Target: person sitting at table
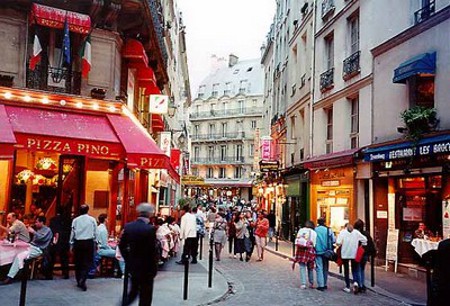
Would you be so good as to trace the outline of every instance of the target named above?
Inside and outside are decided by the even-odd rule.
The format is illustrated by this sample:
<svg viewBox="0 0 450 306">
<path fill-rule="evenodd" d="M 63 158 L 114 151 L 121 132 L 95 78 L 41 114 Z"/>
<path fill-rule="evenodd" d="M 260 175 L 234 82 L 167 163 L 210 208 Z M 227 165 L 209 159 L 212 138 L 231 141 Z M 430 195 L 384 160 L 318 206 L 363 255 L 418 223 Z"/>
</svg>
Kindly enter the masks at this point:
<svg viewBox="0 0 450 306">
<path fill-rule="evenodd" d="M 4 231 L 8 234 L 16 234 L 18 235 L 18 239 L 28 243 L 29 241 L 30 243 L 30 236 L 26 226 L 25 225 L 22 221 L 18 220 L 16 213 L 12 212 L 9 212 L 7 216 L 7 222 L 10 226 L 6 227 L 0 224 L 0 231 Z"/>
<path fill-rule="evenodd" d="M 36 231 L 32 227 L 28 227 L 28 232 L 32 234 L 33 238 L 30 244 L 29 250 L 17 254 L 8 273 L 7 277 L 0 285 L 6 285 L 11 284 L 14 278 L 17 274 L 24 264 L 25 259 L 29 259 L 36 258 L 42 255 L 44 251 L 49 245 L 53 235 L 49 227 L 45 226 L 46 218 L 45 216 L 37 216 L 35 223 Z"/>
<path fill-rule="evenodd" d="M 420 222 L 418 228 L 415 230 L 414 237 L 420 239 L 424 239 L 426 235 L 427 236 L 429 237 L 432 235 L 431 231 L 428 230 L 425 224 L 426 223 Z"/>
<path fill-rule="evenodd" d="M 105 214 L 100 214 L 98 218 L 98 220 L 99 224 L 97 228 L 98 230 L 98 251 L 97 253 L 100 258 L 103 257 L 116 258 L 116 250 L 109 245 L 108 242 L 108 227 L 107 229 L 108 222 L 107 215 Z M 118 260 L 119 266 L 122 273 L 122 275 L 124 275 L 125 265 L 124 261 L 122 261 Z"/>
</svg>

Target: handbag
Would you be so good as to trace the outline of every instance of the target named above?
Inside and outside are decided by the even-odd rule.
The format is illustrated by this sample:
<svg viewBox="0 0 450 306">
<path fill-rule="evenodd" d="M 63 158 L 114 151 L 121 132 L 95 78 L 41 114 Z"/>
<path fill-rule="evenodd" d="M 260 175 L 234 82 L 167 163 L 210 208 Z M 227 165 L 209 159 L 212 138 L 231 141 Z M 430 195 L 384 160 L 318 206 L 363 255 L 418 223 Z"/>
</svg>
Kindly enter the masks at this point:
<svg viewBox="0 0 450 306">
<path fill-rule="evenodd" d="M 328 229 L 327 227 L 327 249 L 322 256 L 328 260 L 335 262 L 336 261 L 338 257 L 336 253 L 333 249 L 333 247 L 330 243 L 329 227 Z"/>
<path fill-rule="evenodd" d="M 360 245 L 357 250 L 355 258 L 355 262 L 360 263 L 364 255 L 364 249 L 362 245 Z"/>
<path fill-rule="evenodd" d="M 302 248 L 306 248 L 312 245 L 312 243 L 308 238 L 307 240 L 303 234 L 302 236 L 300 236 L 296 237 L 295 241 L 295 245 Z M 311 237 L 311 232 L 310 235 Z"/>
</svg>

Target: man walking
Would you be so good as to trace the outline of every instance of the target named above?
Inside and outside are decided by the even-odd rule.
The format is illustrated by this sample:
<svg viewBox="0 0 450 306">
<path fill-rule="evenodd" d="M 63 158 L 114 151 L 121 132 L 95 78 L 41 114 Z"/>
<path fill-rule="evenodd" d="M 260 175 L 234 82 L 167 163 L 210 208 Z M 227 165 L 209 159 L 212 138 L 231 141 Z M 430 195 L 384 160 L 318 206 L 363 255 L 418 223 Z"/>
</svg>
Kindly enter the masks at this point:
<svg viewBox="0 0 450 306">
<path fill-rule="evenodd" d="M 273 210 L 271 210 L 269 214 L 268 213 L 267 218 L 269 222 L 269 241 L 272 241 L 272 239 L 275 233 L 276 219 L 276 217 Z"/>
<path fill-rule="evenodd" d="M 335 237 L 333 231 L 329 228 L 325 226 L 325 218 L 318 218 L 318 226 L 314 229 L 317 235 L 316 242 L 316 255 L 315 262 L 316 266 L 317 282 L 317 290 L 322 291 L 327 290 L 327 284 L 329 265 L 329 260 L 324 257 L 324 253 L 328 250 L 334 250 Z"/>
<path fill-rule="evenodd" d="M 120 240 L 119 248 L 126 264 L 126 269 L 131 275 L 131 288 L 129 292 L 128 297 L 122 305 L 131 305 L 139 293 L 140 298 L 139 302 L 139 306 L 148 306 L 152 304 L 153 288 L 153 280 L 157 273 L 157 268 L 158 262 L 156 250 L 156 231 L 153 225 L 150 224 L 150 218 L 155 214 L 155 206 L 148 203 L 142 203 L 137 206 L 138 219 L 125 225 L 123 234 Z"/>
<path fill-rule="evenodd" d="M 85 291 L 87 290 L 86 283 L 87 276 L 90 268 L 93 264 L 95 242 L 98 236 L 97 231 L 97 224 L 95 218 L 88 215 L 89 207 L 86 203 L 79 208 L 80 215 L 72 221 L 72 227 L 70 239 L 70 243 L 73 248 L 74 254 L 76 278 L 78 287 Z"/>
<path fill-rule="evenodd" d="M 181 260 L 176 263 L 180 264 L 184 264 L 188 260 L 190 255 L 192 258 L 191 264 L 196 264 L 197 262 L 198 247 L 197 230 L 197 219 L 194 213 L 190 212 L 189 204 L 183 207 L 184 214 L 181 218 L 181 226 L 180 239 L 185 241 L 184 242 L 183 252 Z"/>
</svg>

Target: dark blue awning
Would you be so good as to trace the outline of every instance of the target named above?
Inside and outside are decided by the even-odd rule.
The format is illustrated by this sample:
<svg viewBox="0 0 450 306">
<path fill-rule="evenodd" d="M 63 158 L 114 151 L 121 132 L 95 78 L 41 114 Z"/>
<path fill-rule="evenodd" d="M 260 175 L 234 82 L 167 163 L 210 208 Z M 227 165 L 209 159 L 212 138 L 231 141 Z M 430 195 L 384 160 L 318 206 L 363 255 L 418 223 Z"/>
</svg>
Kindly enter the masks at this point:
<svg viewBox="0 0 450 306">
<path fill-rule="evenodd" d="M 404 158 L 409 158 L 413 156 L 428 156 L 436 154 L 450 154 L 450 134 L 445 134 L 421 139 L 416 147 L 413 147 L 413 143 L 409 141 L 400 143 L 370 148 L 364 150 L 364 161 L 372 162 L 387 161 Z"/>
<path fill-rule="evenodd" d="M 408 78 L 415 75 L 420 74 L 434 74 L 436 67 L 436 52 L 431 53 L 427 53 L 416 56 L 405 62 L 400 65 L 399 67 L 395 69 L 394 74 L 393 83 L 405 83 Z"/>
</svg>

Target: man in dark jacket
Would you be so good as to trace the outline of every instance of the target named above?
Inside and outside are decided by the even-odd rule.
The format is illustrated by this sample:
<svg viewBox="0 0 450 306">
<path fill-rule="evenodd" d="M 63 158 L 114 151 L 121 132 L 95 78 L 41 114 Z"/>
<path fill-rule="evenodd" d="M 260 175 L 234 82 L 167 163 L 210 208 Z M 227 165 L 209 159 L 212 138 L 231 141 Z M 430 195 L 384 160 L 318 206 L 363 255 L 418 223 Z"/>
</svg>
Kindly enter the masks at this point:
<svg viewBox="0 0 450 306">
<path fill-rule="evenodd" d="M 126 264 L 126 269 L 131 275 L 131 288 L 124 305 L 130 305 L 136 298 L 139 293 L 140 298 L 139 306 L 147 306 L 152 304 L 153 286 L 153 280 L 156 275 L 158 262 L 155 245 L 156 243 L 156 230 L 149 222 L 155 211 L 154 205 L 146 203 L 142 203 L 137 206 L 138 218 L 136 221 L 126 224 L 120 242 L 119 247 Z"/>
<path fill-rule="evenodd" d="M 450 239 L 445 239 L 439 243 L 438 249 L 435 251 L 431 251 L 424 254 L 424 257 L 431 255 L 429 259 L 431 262 L 431 266 L 433 270 L 430 290 L 427 305 L 434 306 L 446 305 L 450 299 L 450 260 L 449 262 L 450 254 Z"/>
</svg>

